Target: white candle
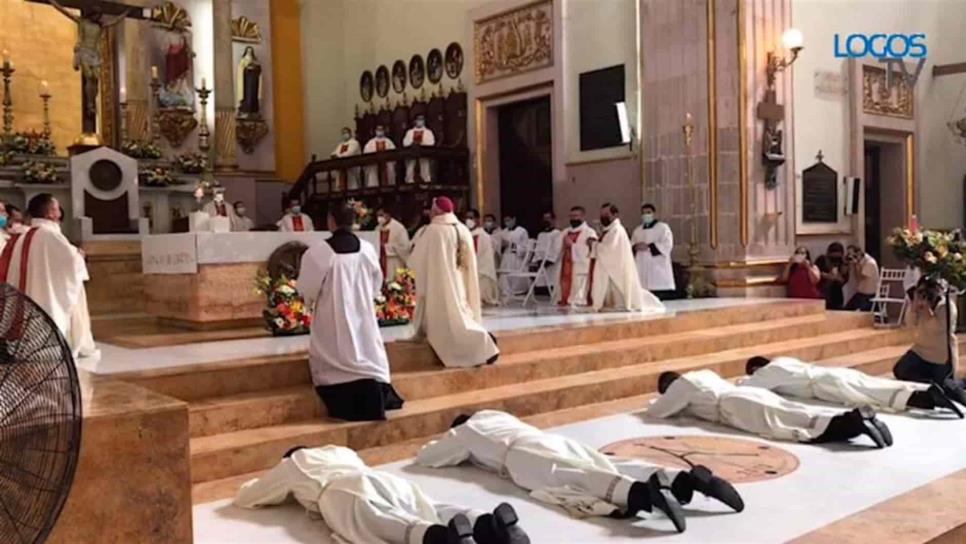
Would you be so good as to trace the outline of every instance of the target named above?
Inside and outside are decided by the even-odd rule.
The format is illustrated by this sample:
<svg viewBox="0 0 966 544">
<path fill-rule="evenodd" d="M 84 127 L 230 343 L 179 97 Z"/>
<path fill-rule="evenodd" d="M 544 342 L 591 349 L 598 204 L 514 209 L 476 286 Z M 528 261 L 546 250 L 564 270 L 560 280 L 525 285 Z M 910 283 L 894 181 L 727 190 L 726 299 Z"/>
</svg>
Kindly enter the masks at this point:
<svg viewBox="0 0 966 544">
<path fill-rule="evenodd" d="M 49 90 L 49 86 L 47 80 L 42 80 L 41 83 L 41 94 L 44 95 L 48 94 Z"/>
<path fill-rule="evenodd" d="M 121 103 L 126 103 L 127 96 L 126 92 L 126 88 L 125 86 L 121 86 L 119 92 L 119 99 Z"/>
<path fill-rule="evenodd" d="M 201 79 L 201 88 L 204 89 L 206 88 L 206 79 L 207 78 L 203 77 Z"/>
<path fill-rule="evenodd" d="M 686 122 L 687 124 L 691 124 L 692 122 L 692 116 L 690 113 L 686 113 Z"/>
<path fill-rule="evenodd" d="M 9 63 L 10 58 L 9 55 L 9 51 L 5 49 L 2 52 L 2 57 L 4 65 L 10 64 Z"/>
<path fill-rule="evenodd" d="M 152 79 L 158 79 L 158 67 L 156 66 L 152 66 L 151 69 L 151 75 Z"/>
</svg>

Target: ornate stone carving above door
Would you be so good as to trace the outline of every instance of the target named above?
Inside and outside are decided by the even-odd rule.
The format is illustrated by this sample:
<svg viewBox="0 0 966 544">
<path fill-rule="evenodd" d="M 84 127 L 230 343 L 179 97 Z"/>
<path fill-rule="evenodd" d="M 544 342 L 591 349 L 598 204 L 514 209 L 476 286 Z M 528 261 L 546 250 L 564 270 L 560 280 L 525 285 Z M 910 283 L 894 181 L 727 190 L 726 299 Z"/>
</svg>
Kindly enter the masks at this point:
<svg viewBox="0 0 966 544">
<path fill-rule="evenodd" d="M 864 114 L 881 115 L 906 119 L 914 119 L 914 94 L 903 78 L 899 76 L 894 76 L 891 87 L 887 83 L 886 70 L 863 64 L 862 69 L 862 102 Z"/>
<path fill-rule="evenodd" d="M 474 27 L 474 37 L 475 75 L 477 84 L 534 70 L 553 66 L 553 4 L 552 0 L 538 2 L 475 22 Z"/>
</svg>

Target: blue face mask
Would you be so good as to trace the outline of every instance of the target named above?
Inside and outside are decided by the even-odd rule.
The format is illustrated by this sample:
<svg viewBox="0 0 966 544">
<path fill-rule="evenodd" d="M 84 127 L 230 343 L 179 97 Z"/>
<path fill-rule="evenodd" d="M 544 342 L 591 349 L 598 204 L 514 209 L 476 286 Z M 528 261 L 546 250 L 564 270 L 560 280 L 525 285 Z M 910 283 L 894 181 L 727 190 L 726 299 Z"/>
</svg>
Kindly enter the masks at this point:
<svg viewBox="0 0 966 544">
<path fill-rule="evenodd" d="M 291 209 L 291 213 L 294 215 L 299 215 L 301 212 L 301 207 L 299 206 L 292 206 Z"/>
<path fill-rule="evenodd" d="M 7 227 L 8 223 L 8 217 L 6 216 L 0 216 L 0 229 L 5 228 Z"/>
</svg>

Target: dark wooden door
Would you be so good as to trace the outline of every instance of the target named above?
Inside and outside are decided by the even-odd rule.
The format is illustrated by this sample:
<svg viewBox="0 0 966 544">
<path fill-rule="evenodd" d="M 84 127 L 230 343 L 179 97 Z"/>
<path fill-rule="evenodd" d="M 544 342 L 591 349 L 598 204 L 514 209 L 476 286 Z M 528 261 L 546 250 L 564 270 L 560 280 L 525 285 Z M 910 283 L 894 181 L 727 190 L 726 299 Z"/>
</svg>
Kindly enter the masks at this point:
<svg viewBox="0 0 966 544">
<path fill-rule="evenodd" d="M 864 223 L 865 237 L 865 251 L 874 258 L 881 263 L 881 248 L 883 244 L 881 220 L 881 194 L 880 161 L 881 149 L 877 146 L 866 145 L 864 149 L 864 192 L 865 214 Z"/>
<path fill-rule="evenodd" d="M 539 232 L 542 213 L 553 209 L 552 179 L 552 140 L 550 103 L 549 96 L 501 107 L 499 113 L 499 147 L 501 210 L 504 215 L 511 214 L 516 216 L 519 224 L 527 229 L 533 237 Z"/>
</svg>

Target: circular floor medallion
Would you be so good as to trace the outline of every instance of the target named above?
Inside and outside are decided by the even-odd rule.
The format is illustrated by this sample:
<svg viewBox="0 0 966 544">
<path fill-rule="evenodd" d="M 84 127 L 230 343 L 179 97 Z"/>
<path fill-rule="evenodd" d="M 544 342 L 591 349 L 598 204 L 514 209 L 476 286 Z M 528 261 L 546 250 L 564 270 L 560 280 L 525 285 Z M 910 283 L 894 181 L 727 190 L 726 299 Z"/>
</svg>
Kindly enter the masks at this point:
<svg viewBox="0 0 966 544">
<path fill-rule="evenodd" d="M 799 460 L 795 455 L 771 444 L 746 439 L 715 436 L 658 436 L 636 438 L 616 442 L 602 447 L 600 451 L 608 455 L 641 459 L 661 465 L 686 469 L 692 465 L 705 465 L 721 477 L 733 483 L 745 483 L 763 481 L 778 478 L 795 471 L 799 465 Z"/>
</svg>

